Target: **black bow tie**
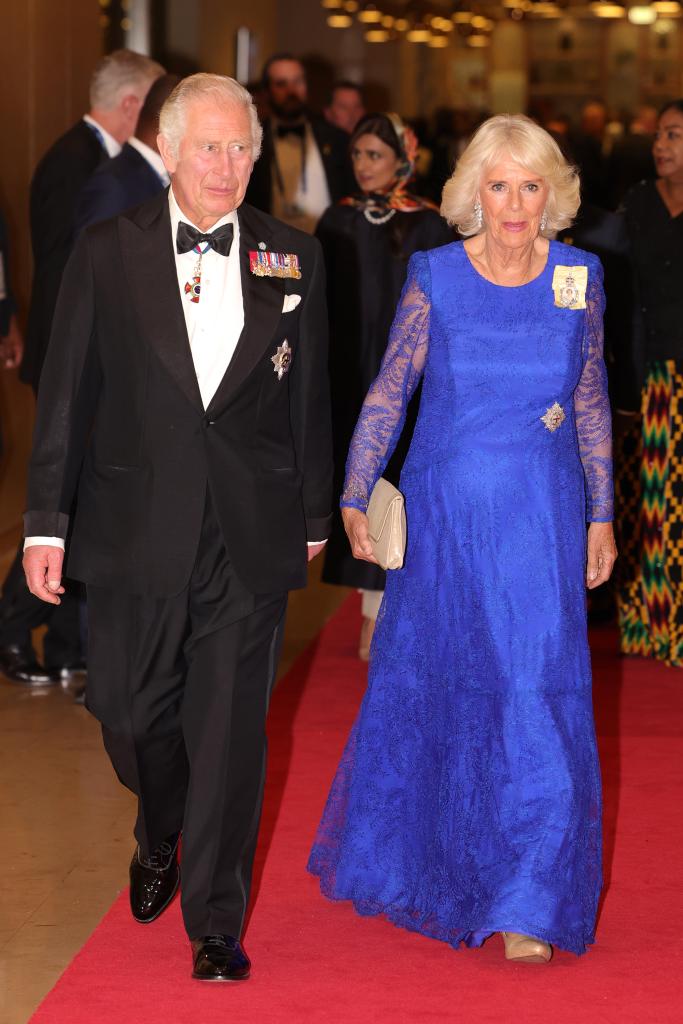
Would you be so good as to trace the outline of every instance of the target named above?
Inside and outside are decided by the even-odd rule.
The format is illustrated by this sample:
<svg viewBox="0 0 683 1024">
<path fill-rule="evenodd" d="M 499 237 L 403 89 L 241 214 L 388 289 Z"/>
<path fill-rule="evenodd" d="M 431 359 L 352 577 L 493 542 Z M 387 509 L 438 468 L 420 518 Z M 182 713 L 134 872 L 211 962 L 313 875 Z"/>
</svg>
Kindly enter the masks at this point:
<svg viewBox="0 0 683 1024">
<path fill-rule="evenodd" d="M 298 135 L 302 140 L 305 136 L 306 127 L 305 123 L 300 122 L 291 124 L 281 123 L 276 126 L 276 133 L 279 139 L 289 135 Z"/>
<path fill-rule="evenodd" d="M 213 233 L 202 233 L 187 223 L 180 221 L 177 228 L 176 247 L 179 254 L 191 251 L 197 244 L 206 243 L 219 254 L 226 257 L 229 255 L 233 239 L 233 223 L 228 223 L 218 228 Z"/>
</svg>

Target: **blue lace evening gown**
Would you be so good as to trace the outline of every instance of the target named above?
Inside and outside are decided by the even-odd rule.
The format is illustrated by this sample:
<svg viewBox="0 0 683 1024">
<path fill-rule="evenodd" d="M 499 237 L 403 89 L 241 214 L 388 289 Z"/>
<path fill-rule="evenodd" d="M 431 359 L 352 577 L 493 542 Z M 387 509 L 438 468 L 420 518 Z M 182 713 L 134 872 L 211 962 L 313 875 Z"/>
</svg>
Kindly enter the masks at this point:
<svg viewBox="0 0 683 1024">
<path fill-rule="evenodd" d="M 495 286 L 476 271 L 460 242 L 413 256 L 380 373 L 368 393 L 351 445 L 342 505 L 363 509 L 399 434 L 408 399 L 423 376 L 423 391 L 417 425 L 401 479 L 409 524 L 405 568 L 387 574 L 387 587 L 374 638 L 367 692 L 335 778 L 308 865 L 328 897 L 351 900 L 360 914 L 386 914 L 394 923 L 453 944 L 480 945 L 490 933 L 505 930 L 532 935 L 579 954 L 592 942 L 601 880 L 601 797 L 592 708 L 585 591 L 586 521 L 612 520 L 610 416 L 602 351 L 603 272 L 596 256 L 552 241 L 542 275 L 520 287 Z M 588 266 L 586 309 L 555 306 L 552 280 L 557 265 Z"/>
</svg>

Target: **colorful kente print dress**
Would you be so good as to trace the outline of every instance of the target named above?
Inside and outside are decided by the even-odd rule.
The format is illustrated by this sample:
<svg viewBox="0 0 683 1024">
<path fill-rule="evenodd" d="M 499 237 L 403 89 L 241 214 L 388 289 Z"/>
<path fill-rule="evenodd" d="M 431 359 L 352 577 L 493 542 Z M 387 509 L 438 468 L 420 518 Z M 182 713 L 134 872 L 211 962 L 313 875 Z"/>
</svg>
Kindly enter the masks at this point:
<svg viewBox="0 0 683 1024">
<path fill-rule="evenodd" d="M 658 192 L 655 182 L 647 181 L 635 187 L 625 199 L 624 210 L 635 269 L 638 311 L 634 365 L 639 367 L 642 384 L 640 409 L 628 430 L 620 437 L 616 458 L 616 487 L 619 559 L 617 568 L 619 621 L 622 651 L 626 654 L 650 656 L 674 666 L 683 666 L 683 214 L 672 217 Z"/>
<path fill-rule="evenodd" d="M 602 346 L 603 276 L 596 256 L 552 241 L 542 275 L 518 288 L 499 287 L 478 275 L 461 242 L 413 256 L 381 370 L 365 401 L 349 453 L 343 504 L 363 509 L 399 433 L 408 400 L 421 378 L 423 391 L 416 427 L 400 480 L 407 507 L 408 539 L 404 569 L 390 572 L 373 642 L 368 688 L 331 789 L 308 865 L 329 898 L 352 901 L 360 914 L 384 914 L 394 923 L 453 944 L 480 945 L 491 932 L 507 930 L 533 935 L 579 954 L 592 942 L 601 883 L 601 793 L 593 722 L 585 588 L 586 521 L 612 520 L 611 424 Z M 555 268 L 582 268 L 587 276 L 584 300 L 571 308 L 555 305 Z"/>
</svg>

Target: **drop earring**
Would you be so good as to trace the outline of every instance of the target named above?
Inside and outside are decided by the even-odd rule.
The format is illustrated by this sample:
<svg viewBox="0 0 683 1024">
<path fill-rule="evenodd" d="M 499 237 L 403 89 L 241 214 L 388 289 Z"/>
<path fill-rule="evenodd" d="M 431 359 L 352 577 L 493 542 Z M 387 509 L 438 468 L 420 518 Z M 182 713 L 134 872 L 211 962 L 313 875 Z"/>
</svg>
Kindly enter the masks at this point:
<svg viewBox="0 0 683 1024">
<path fill-rule="evenodd" d="M 477 197 L 474 204 L 474 213 L 476 224 L 477 229 L 480 230 L 483 225 L 483 215 L 482 206 L 480 201 Z"/>
<path fill-rule="evenodd" d="M 540 222 L 540 231 L 542 232 L 546 230 L 548 221 L 547 213 L 544 209 Z"/>
</svg>

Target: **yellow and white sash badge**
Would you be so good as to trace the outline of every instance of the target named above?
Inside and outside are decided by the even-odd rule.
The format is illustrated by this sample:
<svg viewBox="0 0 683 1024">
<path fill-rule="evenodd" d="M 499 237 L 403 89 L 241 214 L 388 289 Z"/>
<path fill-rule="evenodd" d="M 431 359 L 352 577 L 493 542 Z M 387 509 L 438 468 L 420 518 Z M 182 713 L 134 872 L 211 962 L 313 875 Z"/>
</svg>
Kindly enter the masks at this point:
<svg viewBox="0 0 683 1024">
<path fill-rule="evenodd" d="M 588 266 L 565 266 L 557 265 L 554 270 L 552 285 L 553 289 L 555 306 L 573 310 L 586 308 L 586 295 L 588 276 Z"/>
</svg>

